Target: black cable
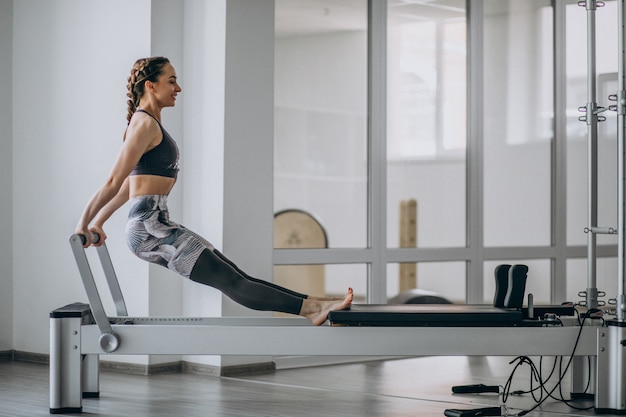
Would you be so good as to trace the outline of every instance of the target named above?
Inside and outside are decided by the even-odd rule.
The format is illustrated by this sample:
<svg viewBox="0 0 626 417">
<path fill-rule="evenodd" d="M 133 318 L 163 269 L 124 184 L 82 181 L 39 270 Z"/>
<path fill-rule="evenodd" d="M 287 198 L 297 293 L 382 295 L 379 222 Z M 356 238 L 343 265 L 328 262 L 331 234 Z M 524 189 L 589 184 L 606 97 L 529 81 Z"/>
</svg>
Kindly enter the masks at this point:
<svg viewBox="0 0 626 417">
<path fill-rule="evenodd" d="M 549 392 L 543 384 L 542 388 L 551 399 L 562 402 L 570 407 L 570 408 L 578 410 L 588 410 L 594 407 L 579 407 L 571 404 L 572 399 L 565 399 L 562 389 L 563 385 L 561 384 L 566 372 L 563 371 L 563 356 L 559 356 L 555 358 L 552 370 L 549 376 L 545 380 L 545 385 L 550 380 L 555 369 L 558 360 L 559 366 L 559 379 L 557 383 L 559 390 L 560 399 L 551 393 L 555 390 Z M 587 383 L 583 393 L 587 392 L 591 383 L 591 359 L 587 357 L 588 372 Z M 540 359 L 539 371 L 542 372 L 543 368 L 543 355 Z M 580 313 L 576 310 L 579 325 L 584 325 L 580 320 Z"/>
<path fill-rule="evenodd" d="M 543 357 L 540 357 L 540 364 L 539 369 L 529 357 L 525 356 L 519 356 L 509 363 L 511 364 L 516 361 L 518 361 L 506 384 L 503 388 L 503 402 L 506 403 L 509 395 L 521 395 L 530 393 L 532 395 L 534 402 L 541 402 L 543 399 L 544 391 L 549 395 L 549 391 L 545 388 L 547 383 L 553 376 L 556 369 L 557 360 L 555 359 L 549 374 L 546 379 L 543 376 Z M 530 368 L 530 389 L 527 391 L 522 390 L 510 391 L 510 388 L 514 375 L 519 367 L 524 364 L 528 364 Z M 537 396 L 537 391 L 539 391 L 539 396 Z M 539 385 L 534 386 L 535 382 Z"/>
<path fill-rule="evenodd" d="M 581 336 L 585 320 L 589 317 L 590 313 L 591 312 L 587 312 L 583 317 L 582 323 L 579 319 L 580 327 L 572 352 L 569 358 L 568 362 L 563 373 L 559 375 L 559 379 L 554 387 L 549 391 L 548 395 L 544 398 L 542 394 L 542 399 L 529 409 L 524 410 L 517 414 L 518 417 L 521 417 L 536 409 L 538 407 L 548 398 L 550 398 L 556 389 L 556 388 L 560 386 L 563 379 L 573 360 L 575 353 L 577 347 Z"/>
<path fill-rule="evenodd" d="M 540 357 L 540 366 L 538 371 L 533 361 L 528 356 L 519 356 L 508 363 L 511 364 L 518 360 L 518 363 L 512 372 L 503 389 L 503 402 L 506 403 L 509 395 L 521 395 L 531 393 L 535 402 L 541 401 L 544 389 L 547 392 L 544 387 L 547 382 L 551 379 L 556 369 L 556 357 L 549 375 L 545 380 L 542 375 L 543 367 L 543 357 Z M 517 390 L 510 393 L 510 387 L 515 373 L 518 367 L 525 363 L 527 363 L 531 369 L 530 379 L 530 390 L 526 391 L 522 390 Z M 538 400 L 534 393 L 539 389 L 541 395 Z M 533 380 L 539 382 L 539 386 L 533 388 Z"/>
<path fill-rule="evenodd" d="M 523 416 L 532 411 L 545 402 L 546 399 L 551 398 L 564 403 L 574 409 L 581 410 L 587 410 L 594 407 L 581 408 L 574 406 L 565 399 L 562 392 L 562 382 L 571 364 L 582 333 L 582 328 L 586 319 L 590 317 L 591 311 L 584 316 L 581 322 L 580 315 L 576 310 L 580 327 L 572 353 L 564 371 L 563 368 L 563 356 L 556 357 L 549 375 L 545 380 L 543 377 L 543 357 L 540 357 L 540 366 L 538 371 L 533 361 L 529 358 L 525 356 L 519 356 L 509 363 L 518 362 L 512 372 L 503 389 L 503 402 L 506 403 L 509 395 L 518 395 L 527 393 L 531 393 L 536 404 L 532 408 L 520 412 L 517 416 Z M 531 370 L 530 381 L 530 391 L 525 391 L 519 390 L 510 392 L 513 377 L 519 367 L 524 364 L 528 364 Z M 552 378 L 556 369 L 557 361 L 559 362 L 559 378 L 552 390 L 548 390 L 547 385 L 548 381 Z M 553 395 L 557 387 L 559 389 L 560 399 Z M 585 392 L 586 392 L 590 385 L 590 371 Z M 541 391 L 538 399 L 536 395 L 537 390 Z M 590 359 L 588 359 L 589 369 L 591 369 Z M 536 387 L 533 386 L 536 381 L 539 385 Z M 546 395 L 544 398 L 544 390 Z"/>
<path fill-rule="evenodd" d="M 565 399 L 562 390 L 562 386 L 563 385 L 559 384 L 559 392 L 561 399 L 552 397 L 556 400 L 561 401 L 565 404 L 574 409 L 579 410 L 589 410 L 593 408 L 593 406 L 585 407 L 580 407 L 576 406 L 571 403 L 572 399 Z M 588 392 L 591 384 L 591 375 L 592 369 L 591 358 L 587 356 L 587 382 L 583 394 Z M 591 314 L 599 312 L 600 310 L 591 309 L 584 315 L 582 323 L 579 312 L 575 310 L 578 316 L 578 321 L 580 326 L 582 327 L 585 319 L 590 318 Z M 561 372 L 562 362 L 563 357 L 559 357 L 561 358 L 559 372 Z M 602 321 L 602 327 L 605 323 L 604 317 L 599 317 Z"/>
<path fill-rule="evenodd" d="M 517 361 L 517 363 L 513 369 L 508 379 L 503 388 L 503 403 L 506 403 L 509 395 L 520 395 L 528 393 L 533 393 L 534 398 L 534 390 L 525 391 L 519 390 L 512 392 L 510 392 L 512 382 L 515 374 L 518 368 L 524 364 L 528 364 L 531 369 L 531 388 L 532 386 L 532 380 L 535 375 L 535 369 L 534 365 L 530 359 L 526 356 L 518 356 L 508 364 L 512 364 Z"/>
<path fill-rule="evenodd" d="M 589 410 L 593 408 L 593 406 L 586 407 L 582 407 L 576 406 L 571 403 L 572 399 L 565 399 L 562 390 L 562 385 L 559 381 L 558 387 L 559 385 L 559 390 L 560 398 L 552 397 L 554 399 L 562 402 L 567 405 L 572 409 L 584 411 L 585 410 Z M 591 363 L 588 357 L 588 368 L 589 372 L 588 373 L 587 386 L 584 391 L 586 393 L 590 385 L 591 377 L 590 375 L 591 371 Z M 562 368 L 563 357 L 560 357 L 559 371 L 560 373 Z"/>
<path fill-rule="evenodd" d="M 604 327 L 605 321 L 603 317 L 597 315 L 602 311 L 594 309 L 588 310 L 582 317 L 579 311 L 575 309 L 580 328 L 575 341 L 572 352 L 563 370 L 563 356 L 555 356 L 554 362 L 547 378 L 543 379 L 543 356 L 540 356 L 539 370 L 529 357 L 525 356 L 519 356 L 508 363 L 511 364 L 517 362 L 505 384 L 502 388 L 503 403 L 507 402 L 509 395 L 514 395 L 531 394 L 536 404 L 532 407 L 526 410 L 519 412 L 516 416 L 521 417 L 531 412 L 540 406 L 549 398 L 562 402 L 573 409 L 580 410 L 588 410 L 594 407 L 578 407 L 571 404 L 572 399 L 565 399 L 562 390 L 562 383 L 572 363 L 584 326 L 585 320 L 593 318 L 600 318 Z M 530 368 L 530 388 L 528 391 L 518 390 L 511 392 L 511 387 L 514 376 L 520 366 L 527 364 Z M 552 389 L 547 389 L 547 384 L 552 378 L 556 370 L 557 362 L 559 363 L 558 379 Z M 588 374 L 587 383 L 583 393 L 587 392 L 591 384 L 591 360 L 588 356 Z M 558 387 L 560 398 L 553 394 Z M 557 319 L 558 324 L 563 325 L 560 319 Z M 537 391 L 540 391 L 537 397 Z M 539 384 L 535 387 L 535 383 Z"/>
</svg>

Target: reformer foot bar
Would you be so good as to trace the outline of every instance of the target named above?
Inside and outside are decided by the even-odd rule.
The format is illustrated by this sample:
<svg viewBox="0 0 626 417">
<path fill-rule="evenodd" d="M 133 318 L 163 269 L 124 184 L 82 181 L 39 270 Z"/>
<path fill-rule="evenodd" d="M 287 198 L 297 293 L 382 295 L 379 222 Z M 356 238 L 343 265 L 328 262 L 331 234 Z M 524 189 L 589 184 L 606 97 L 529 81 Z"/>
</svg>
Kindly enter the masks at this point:
<svg viewBox="0 0 626 417">
<path fill-rule="evenodd" d="M 454 305 L 354 305 L 350 310 L 333 312 L 328 316 L 332 326 L 313 326 L 304 318 L 251 318 L 232 317 L 210 318 L 180 317 L 129 317 L 106 245 L 97 248 L 118 316 L 106 316 L 79 234 L 71 235 L 70 242 L 90 304 L 74 303 L 50 312 L 50 414 L 82 412 L 82 398 L 99 397 L 99 355 L 150 355 L 169 354 L 192 355 L 254 355 L 271 356 L 290 355 L 401 356 L 568 356 L 572 355 L 596 357 L 609 343 L 620 345 L 626 334 L 606 342 L 605 327 L 579 325 L 576 319 L 563 316 L 558 319 L 559 326 L 549 320 L 530 320 L 523 309 L 505 309 L 488 306 Z"/>
</svg>

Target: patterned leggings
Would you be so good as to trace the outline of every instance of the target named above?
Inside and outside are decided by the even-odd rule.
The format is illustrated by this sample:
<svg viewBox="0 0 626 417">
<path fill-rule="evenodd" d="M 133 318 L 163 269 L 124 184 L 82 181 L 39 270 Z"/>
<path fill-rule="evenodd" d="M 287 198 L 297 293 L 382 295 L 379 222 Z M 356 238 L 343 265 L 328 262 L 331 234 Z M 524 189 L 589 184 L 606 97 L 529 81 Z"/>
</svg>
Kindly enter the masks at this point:
<svg viewBox="0 0 626 417">
<path fill-rule="evenodd" d="M 257 278 L 250 277 L 218 251 L 205 239 L 181 225 L 170 221 L 167 206 L 167 195 L 145 195 L 135 197 L 130 200 L 130 211 L 126 228 L 127 245 L 141 259 L 164 266 L 192 280 L 218 289 L 236 302 L 252 309 L 266 311 L 277 311 L 294 314 L 298 314 L 307 295 L 301 294 Z"/>
</svg>

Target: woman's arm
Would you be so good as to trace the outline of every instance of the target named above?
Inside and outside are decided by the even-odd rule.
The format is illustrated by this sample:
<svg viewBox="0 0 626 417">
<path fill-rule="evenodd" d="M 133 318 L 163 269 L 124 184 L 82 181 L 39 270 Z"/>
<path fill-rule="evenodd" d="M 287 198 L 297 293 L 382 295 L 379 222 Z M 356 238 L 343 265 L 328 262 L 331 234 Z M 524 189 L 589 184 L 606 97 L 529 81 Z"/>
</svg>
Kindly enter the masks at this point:
<svg viewBox="0 0 626 417">
<path fill-rule="evenodd" d="M 126 139 L 123 144 L 120 153 L 106 182 L 92 197 L 87 204 L 76 227 L 76 233 L 86 235 L 85 247 L 91 246 L 91 231 L 102 233 L 101 245 L 106 237 L 102 230 L 103 223 L 122 205 L 128 200 L 129 192 L 129 185 L 128 176 L 143 154 L 160 142 L 162 135 L 158 124 L 148 116 L 133 118 L 127 130 Z M 98 221 L 91 230 L 89 225 L 98 215 Z"/>
<path fill-rule="evenodd" d="M 104 223 L 110 218 L 112 214 L 129 200 L 129 177 L 127 177 L 116 195 L 101 209 L 100 209 L 92 223 L 92 225 L 89 229 L 90 232 L 97 233 L 100 237 L 99 241 L 93 245 L 95 246 L 100 246 L 105 241 L 107 236 L 103 229 Z"/>
</svg>

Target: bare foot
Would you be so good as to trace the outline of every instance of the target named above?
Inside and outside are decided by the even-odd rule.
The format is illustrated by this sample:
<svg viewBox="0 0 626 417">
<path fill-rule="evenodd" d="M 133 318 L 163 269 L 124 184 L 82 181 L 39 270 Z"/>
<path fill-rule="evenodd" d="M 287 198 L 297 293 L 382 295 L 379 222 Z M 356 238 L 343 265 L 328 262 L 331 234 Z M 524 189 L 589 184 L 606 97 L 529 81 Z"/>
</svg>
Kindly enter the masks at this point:
<svg viewBox="0 0 626 417">
<path fill-rule="evenodd" d="M 329 312 L 346 309 L 352 304 L 353 298 L 353 291 L 350 287 L 347 294 L 344 298 L 336 299 L 323 300 L 309 299 L 305 299 L 301 308 L 300 315 L 305 317 L 311 321 L 315 325 L 322 325 L 327 319 Z"/>
<path fill-rule="evenodd" d="M 322 297 L 312 296 L 308 296 L 307 298 L 308 300 L 317 301 L 339 301 L 344 300 L 344 297 Z"/>
</svg>

